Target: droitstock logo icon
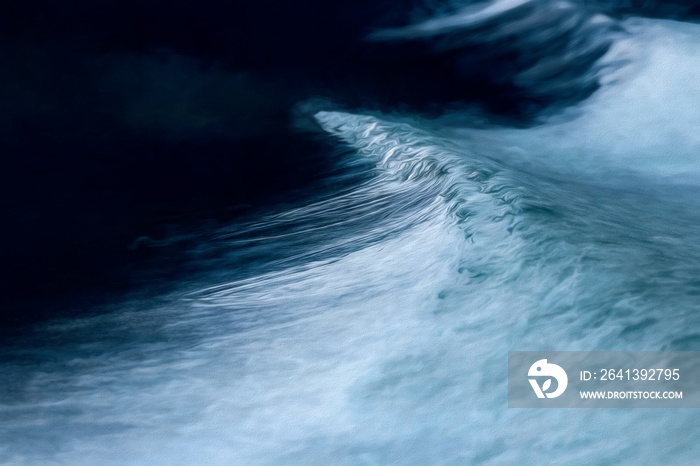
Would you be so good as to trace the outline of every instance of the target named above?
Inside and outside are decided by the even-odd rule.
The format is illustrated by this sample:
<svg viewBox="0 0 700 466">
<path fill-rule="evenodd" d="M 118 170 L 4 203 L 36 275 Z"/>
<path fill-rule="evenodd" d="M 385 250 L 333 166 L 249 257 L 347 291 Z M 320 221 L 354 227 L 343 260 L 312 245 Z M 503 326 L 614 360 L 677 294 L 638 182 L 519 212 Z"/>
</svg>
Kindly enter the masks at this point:
<svg viewBox="0 0 700 466">
<path fill-rule="evenodd" d="M 546 359 L 541 359 L 532 364 L 528 372 L 529 382 L 538 398 L 556 398 L 563 394 L 567 387 L 568 383 L 568 378 L 564 369 L 556 364 L 548 363 Z M 553 391 L 549 391 L 552 387 L 552 379 L 556 379 L 556 387 Z"/>
</svg>

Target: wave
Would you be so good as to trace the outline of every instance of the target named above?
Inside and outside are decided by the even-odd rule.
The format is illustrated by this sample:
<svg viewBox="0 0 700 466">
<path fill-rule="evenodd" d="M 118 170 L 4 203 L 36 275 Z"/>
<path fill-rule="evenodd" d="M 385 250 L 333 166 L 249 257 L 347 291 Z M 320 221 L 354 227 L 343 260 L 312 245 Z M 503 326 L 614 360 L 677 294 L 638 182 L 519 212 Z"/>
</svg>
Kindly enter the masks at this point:
<svg viewBox="0 0 700 466">
<path fill-rule="evenodd" d="M 489 82 L 512 86 L 519 90 L 513 97 L 523 101 L 519 105 L 529 102 L 528 113 L 536 108 L 552 106 L 556 109 L 581 101 L 597 89 L 600 69 L 598 61 L 608 50 L 614 39 L 625 33 L 616 21 L 578 2 L 519 0 L 495 0 L 487 2 L 466 2 L 466 6 L 453 6 L 450 11 L 435 15 L 423 21 L 401 27 L 379 30 L 369 35 L 369 40 L 380 43 L 410 43 L 414 47 L 421 45 L 429 50 L 432 55 L 446 57 L 466 85 L 478 76 L 487 75 Z"/>
<path fill-rule="evenodd" d="M 628 19 L 621 23 L 626 33 L 610 41 L 595 62 L 598 90 L 563 113 L 546 116 L 527 128 L 460 124 L 474 115 L 454 112 L 434 121 L 412 114 L 325 110 L 312 113 L 317 126 L 340 146 L 338 173 L 328 179 L 334 188 L 307 203 L 217 230 L 191 255 L 209 270 L 177 283 L 177 290 L 150 301 L 137 296 L 114 303 L 111 314 L 51 323 L 37 330 L 31 345 L 9 350 L 0 363 L 0 373 L 8 382 L 3 396 L 0 459 L 8 463 L 190 464 L 205 461 L 218 464 L 357 463 L 564 464 L 659 464 L 671 458 L 679 464 L 692 464 L 700 452 L 695 436 L 700 420 L 691 410 L 507 410 L 506 354 L 511 349 L 587 350 L 698 350 L 697 297 L 700 293 L 700 248 L 696 241 L 700 215 L 697 202 L 698 86 L 696 82 L 698 26 L 653 20 Z M 529 24 L 532 12 L 509 23 L 503 17 L 535 8 L 533 2 L 488 2 L 466 20 L 459 14 L 385 35 L 384 39 L 406 38 L 423 30 L 467 34 L 488 23 Z M 575 35 L 593 19 L 568 12 L 576 21 Z M 65 334 L 82 336 L 79 344 L 67 344 Z M 256 263 L 246 274 L 240 272 L 243 262 Z"/>
<path fill-rule="evenodd" d="M 2 458 L 18 464 L 38 464 L 49 458 L 66 462 L 159 463 L 174 449 L 173 438 L 183 439 L 168 462 L 192 463 L 205 456 L 215 463 L 252 463 L 307 462 L 325 458 L 335 463 L 427 461 L 505 463 L 559 461 L 609 462 L 621 459 L 649 465 L 662 460 L 672 443 L 674 458 L 690 461 L 698 453 L 695 438 L 677 433 L 695 431 L 699 422 L 692 412 L 553 410 L 534 411 L 506 410 L 505 353 L 510 349 L 692 349 L 699 318 L 695 310 L 700 249 L 694 245 L 698 210 L 686 204 L 543 178 L 506 166 L 487 154 L 460 149 L 460 144 L 404 122 L 338 112 L 320 112 L 315 116 L 325 130 L 357 151 L 351 156 L 372 161 L 374 177 L 343 194 L 275 217 L 273 223 L 303 217 L 301 234 L 310 234 L 319 217 L 327 235 L 356 243 L 352 249 L 331 249 L 290 264 L 282 270 L 209 287 L 217 272 L 182 287 L 201 287 L 185 301 L 180 293 L 164 297 L 159 305 L 137 300 L 121 304 L 117 314 L 48 326 L 40 336 L 46 351 L 55 351 L 66 332 L 85 334 L 84 342 L 24 380 L 19 401 L 2 407 L 5 438 L 11 439 Z M 374 214 L 371 221 L 354 223 L 348 234 L 340 224 L 324 225 L 324 206 L 363 206 Z M 286 253 L 291 234 L 259 239 Z M 50 422 L 37 425 L 27 422 L 39 409 Z M 610 431 L 631 433 L 616 437 L 611 448 Z M 23 373 L 5 364 L 2 373 Z M 38 445 L 31 438 L 56 439 Z"/>
</svg>

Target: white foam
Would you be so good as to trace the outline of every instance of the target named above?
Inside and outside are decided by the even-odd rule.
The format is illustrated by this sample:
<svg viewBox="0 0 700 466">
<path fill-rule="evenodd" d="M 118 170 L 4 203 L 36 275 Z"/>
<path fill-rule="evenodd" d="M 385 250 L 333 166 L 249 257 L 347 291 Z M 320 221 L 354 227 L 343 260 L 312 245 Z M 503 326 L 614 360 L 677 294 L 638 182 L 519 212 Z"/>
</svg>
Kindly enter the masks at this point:
<svg viewBox="0 0 700 466">
<path fill-rule="evenodd" d="M 491 149 L 496 157 L 501 156 L 514 163 L 532 164 L 539 170 L 548 167 L 559 173 L 585 175 L 613 182 L 621 176 L 640 175 L 647 178 L 659 178 L 697 185 L 700 173 L 700 98 L 700 81 L 696 77 L 700 62 L 697 44 L 700 37 L 700 26 L 667 21 L 632 19 L 622 24 L 631 34 L 617 40 L 602 62 L 601 80 L 604 85 L 593 96 L 565 114 L 551 118 L 539 127 L 521 130 L 505 129 L 465 130 L 473 145 Z"/>
<path fill-rule="evenodd" d="M 628 464 L 694 463 L 700 453 L 697 435 L 700 418 L 690 410 L 508 410 L 506 396 L 506 357 L 510 349 L 663 349 L 698 328 L 697 281 L 700 250 L 696 245 L 698 214 L 694 207 L 651 197 L 622 196 L 580 182 L 580 176 L 616 178 L 630 169 L 650 178 L 697 172 L 697 82 L 689 80 L 698 58 L 693 46 L 698 27 L 648 21 L 630 21 L 631 38 L 620 41 L 607 59 L 632 58 L 633 62 L 565 121 L 552 119 L 538 128 L 447 131 L 448 138 L 415 127 L 374 116 L 322 111 L 315 116 L 323 128 L 376 165 L 375 178 L 341 197 L 293 210 L 289 217 L 308 221 L 309 232 L 325 206 L 369 205 L 380 210 L 383 225 L 357 225 L 347 241 L 357 241 L 355 250 L 222 284 L 206 277 L 181 286 L 204 290 L 191 302 L 176 293 L 158 303 L 137 301 L 117 304 L 118 313 L 45 328 L 45 338 L 57 338 L 62 359 L 33 366 L 14 403 L 0 406 L 4 439 L 1 458 L 10 464 L 433 464 Z M 562 182 L 512 167 L 519 160 L 535 160 L 568 177 Z M 66 350 L 60 343 L 61 333 L 85 333 L 84 345 Z M 7 380 L 24 372 L 6 364 L 0 370 Z M 284 235 L 269 240 L 284 251 Z M 391 235 L 372 242 L 390 224 Z"/>
<path fill-rule="evenodd" d="M 529 177 L 407 124 L 396 124 L 371 116 L 324 112 L 316 116 L 324 127 L 377 164 L 378 179 L 360 189 L 394 190 L 428 198 L 416 207 L 416 221 L 406 223 L 401 233 L 339 257 L 208 289 L 200 301 L 182 302 L 176 294 L 160 307 L 137 311 L 151 303 L 135 302 L 135 311 L 83 321 L 85 333 L 134 334 L 120 350 L 101 336 L 63 368 L 48 366 L 45 373 L 35 374 L 25 392 L 32 401 L 3 409 L 4 424 L 16 434 L 4 457 L 15 464 L 40 464 L 52 461 L 73 464 L 297 464 L 418 463 L 553 464 L 629 462 L 655 465 L 672 455 L 675 460 L 691 462 L 700 452 L 692 434 L 700 425 L 700 420 L 690 411 L 542 410 L 509 410 L 506 406 L 506 351 L 537 348 L 570 349 L 624 348 L 631 343 L 619 334 L 644 319 L 655 319 L 641 349 L 654 349 L 698 324 L 694 304 L 681 292 L 658 294 L 667 286 L 682 286 L 683 281 L 653 285 L 660 260 L 672 269 L 684 261 L 673 254 L 699 255 L 683 241 L 663 252 L 652 251 L 637 237 L 672 227 L 669 218 L 644 218 L 644 232 L 636 230 L 634 204 L 621 204 Z M 31 410 L 42 412 L 42 424 L 31 422 Z M 41 437 L 41 448 L 31 448 L 30 435 Z M 162 335 L 150 343 L 138 340 L 154 333 Z M 633 282 L 647 280 L 646 289 L 634 289 Z"/>
</svg>

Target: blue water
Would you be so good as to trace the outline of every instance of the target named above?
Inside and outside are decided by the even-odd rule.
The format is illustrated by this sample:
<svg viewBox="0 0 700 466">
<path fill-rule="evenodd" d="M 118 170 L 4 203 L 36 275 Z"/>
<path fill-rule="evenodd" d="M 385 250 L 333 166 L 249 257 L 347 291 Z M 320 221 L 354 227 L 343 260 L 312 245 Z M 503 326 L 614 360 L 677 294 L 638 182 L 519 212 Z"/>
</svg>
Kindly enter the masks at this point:
<svg viewBox="0 0 700 466">
<path fill-rule="evenodd" d="M 308 202 L 263 213 L 252 220 L 220 227 L 192 251 L 191 260 L 206 270 L 172 283 L 156 300 L 123 295 L 99 316 L 52 321 L 35 330 L 35 346 L 18 349 L 0 368 L 11 396 L 0 407 L 0 459 L 9 464 L 647 464 L 697 464 L 700 420 L 695 410 L 519 410 L 507 408 L 507 352 L 513 350 L 700 350 L 700 245 L 696 242 L 700 224 L 700 80 L 700 25 L 634 18 L 617 23 L 621 31 L 605 38 L 611 45 L 589 70 L 602 87 L 569 109 L 546 115 L 527 128 L 490 124 L 468 109 L 451 109 L 436 119 L 406 112 L 383 113 L 314 103 L 304 115 L 338 147 L 334 172 L 328 174 L 327 190 Z M 421 30 L 478 22 L 485 12 L 463 11 L 431 20 Z M 498 15 L 528 3 L 503 1 L 491 4 Z M 402 39 L 409 29 L 382 36 Z M 66 342 L 66 335 L 81 335 L 80 342 Z"/>
</svg>

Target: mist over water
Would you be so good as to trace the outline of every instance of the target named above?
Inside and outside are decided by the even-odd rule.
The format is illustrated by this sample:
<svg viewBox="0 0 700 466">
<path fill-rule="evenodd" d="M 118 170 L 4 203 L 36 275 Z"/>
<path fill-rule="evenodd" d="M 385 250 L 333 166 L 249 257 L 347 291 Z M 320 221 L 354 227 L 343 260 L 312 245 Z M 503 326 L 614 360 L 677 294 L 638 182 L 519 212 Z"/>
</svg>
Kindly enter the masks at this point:
<svg viewBox="0 0 700 466">
<path fill-rule="evenodd" d="M 699 25 L 675 20 L 626 17 L 631 7 L 595 2 L 498 1 L 442 5 L 442 9 L 423 7 L 413 22 L 375 30 L 365 39 L 404 51 L 408 43 L 420 53 L 451 65 L 464 84 L 478 82 L 474 67 L 501 64 L 483 74 L 519 101 L 508 115 L 488 116 L 501 106 L 497 98 L 442 102 L 442 111 L 349 104 L 330 99 L 304 101 L 295 107 L 294 128 L 327 143 L 326 170 L 307 195 L 255 210 L 250 215 L 166 238 L 150 247 L 184 248 L 185 272 L 143 289 L 110 295 L 110 303 L 90 315 L 44 320 L 8 342 L 0 359 L 0 460 L 10 464 L 694 464 L 700 452 L 700 419 L 693 410 L 594 409 L 507 409 L 507 352 L 518 350 L 700 350 L 700 248 L 696 240 L 700 223 L 700 142 Z"/>
</svg>

